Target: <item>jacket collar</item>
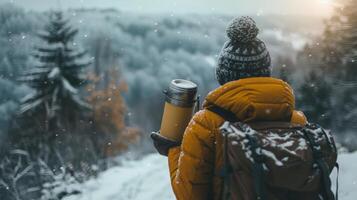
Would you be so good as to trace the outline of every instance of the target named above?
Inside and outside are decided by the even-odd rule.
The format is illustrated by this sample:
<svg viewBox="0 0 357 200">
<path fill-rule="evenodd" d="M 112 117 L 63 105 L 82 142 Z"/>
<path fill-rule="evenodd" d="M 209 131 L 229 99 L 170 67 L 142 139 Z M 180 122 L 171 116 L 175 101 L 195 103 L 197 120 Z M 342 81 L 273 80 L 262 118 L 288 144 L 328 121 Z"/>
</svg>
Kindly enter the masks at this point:
<svg viewBox="0 0 357 200">
<path fill-rule="evenodd" d="M 206 108 L 214 104 L 230 111 L 236 114 L 238 119 L 245 122 L 254 121 L 289 121 L 293 114 L 295 107 L 295 100 L 292 88 L 285 82 L 279 79 L 268 77 L 259 77 L 255 78 L 248 78 L 230 82 L 220 87 L 209 93 L 204 102 L 203 107 Z"/>
</svg>

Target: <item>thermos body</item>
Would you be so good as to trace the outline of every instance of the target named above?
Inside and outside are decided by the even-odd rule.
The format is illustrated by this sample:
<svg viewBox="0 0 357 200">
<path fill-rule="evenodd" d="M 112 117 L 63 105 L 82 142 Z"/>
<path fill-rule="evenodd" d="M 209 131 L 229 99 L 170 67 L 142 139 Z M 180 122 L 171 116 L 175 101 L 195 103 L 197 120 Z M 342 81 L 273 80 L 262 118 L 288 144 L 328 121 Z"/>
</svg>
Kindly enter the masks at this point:
<svg viewBox="0 0 357 200">
<path fill-rule="evenodd" d="M 164 91 L 166 97 L 165 100 L 165 106 L 161 124 L 160 133 L 163 136 L 169 139 L 176 141 L 181 141 L 185 130 L 188 124 L 192 117 L 197 100 L 197 85 L 190 81 L 180 79 L 176 79 L 171 82 L 169 88 Z"/>
</svg>

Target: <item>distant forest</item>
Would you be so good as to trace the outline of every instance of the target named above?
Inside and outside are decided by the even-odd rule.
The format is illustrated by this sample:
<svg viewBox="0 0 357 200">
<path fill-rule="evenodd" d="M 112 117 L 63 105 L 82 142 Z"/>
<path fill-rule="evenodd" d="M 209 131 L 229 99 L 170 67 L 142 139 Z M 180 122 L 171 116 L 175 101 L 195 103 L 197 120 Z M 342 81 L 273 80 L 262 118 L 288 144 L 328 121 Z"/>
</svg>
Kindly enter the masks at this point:
<svg viewBox="0 0 357 200">
<path fill-rule="evenodd" d="M 214 76 L 217 55 L 226 40 L 225 32 L 226 26 L 233 16 L 215 15 L 144 15 L 111 10 L 99 10 L 93 9 L 40 12 L 27 11 L 11 4 L 2 4 L 0 8 L 0 154 L 0 195 L 10 199 L 22 199 L 26 197 L 47 199 L 62 199 L 65 195 L 76 194 L 76 190 L 66 190 L 67 186 L 82 182 L 115 162 L 114 156 L 130 151 L 140 155 L 153 151 L 151 142 L 148 138 L 149 132 L 159 130 L 164 100 L 162 92 L 172 79 L 178 78 L 190 80 L 198 84 L 200 96 L 204 97 L 211 90 L 218 86 Z M 353 133 L 357 126 L 357 3 L 352 1 L 342 10 L 337 10 L 332 18 L 323 23 L 322 19 L 297 16 L 265 16 L 255 17 L 260 29 L 260 38 L 265 41 L 272 56 L 274 75 L 288 82 L 294 87 L 298 110 L 304 111 L 310 122 L 315 122 L 334 132 L 339 143 L 351 150 L 357 149 L 357 136 Z"/>
<path fill-rule="evenodd" d="M 79 30 L 75 40 L 75 44 L 87 51 L 92 63 L 87 70 L 88 74 L 92 72 L 108 83 L 108 72 L 113 68 L 118 70 L 128 86 L 128 92 L 123 94 L 128 108 L 126 119 L 128 123 L 138 126 L 147 132 L 158 128 L 161 116 L 160 111 L 162 107 L 163 100 L 161 92 L 173 78 L 182 78 L 192 80 L 198 84 L 201 96 L 205 96 L 208 91 L 218 86 L 214 78 L 214 69 L 216 58 L 225 40 L 225 32 L 226 24 L 234 17 L 217 15 L 209 16 L 198 15 L 180 16 L 168 16 L 154 15 L 146 16 L 114 10 L 71 10 L 64 13 L 70 24 Z M 22 9 L 9 4 L 5 4 L 0 7 L 0 20 L 2 24 L 0 28 L 1 42 L 0 60 L 1 88 L 2 93 L 0 101 L 1 110 L 0 125 L 6 127 L 7 122 L 19 103 L 19 100 L 32 90 L 16 81 L 26 69 L 31 68 L 35 62 L 31 56 L 34 50 L 33 48 L 42 42 L 36 35 L 41 30 L 48 19 L 48 13 L 27 12 Z M 295 61 L 295 56 L 305 43 L 309 41 L 322 30 L 321 19 L 315 19 L 307 21 L 298 17 L 286 17 L 282 20 L 279 16 L 255 17 L 261 28 L 260 38 L 266 41 L 272 55 L 276 74 L 279 74 L 281 63 L 289 64 Z M 153 113 L 152 110 L 156 110 L 155 115 L 148 119 L 145 113 Z"/>
<path fill-rule="evenodd" d="M 90 66 L 86 69 L 86 73 L 99 77 L 100 81 L 97 87 L 104 87 L 109 84 L 111 71 L 115 69 L 123 82 L 127 85 L 127 92 L 122 93 L 127 109 L 125 115 L 125 122 L 131 126 L 140 127 L 145 137 L 151 130 L 157 130 L 160 123 L 163 100 L 161 92 L 173 78 L 182 78 L 194 81 L 198 84 L 201 96 L 205 96 L 207 92 L 218 86 L 214 78 L 214 69 L 217 56 L 225 40 L 225 31 L 226 25 L 234 16 L 212 15 L 213 16 L 198 15 L 177 16 L 155 15 L 148 16 L 112 10 L 83 9 L 84 10 L 67 10 L 63 15 L 78 32 L 73 44 L 86 51 L 88 58 L 92 61 Z M 324 23 L 318 18 L 295 16 L 261 16 L 255 18 L 261 30 L 259 37 L 266 42 L 273 58 L 274 75 L 285 79 L 295 87 L 299 108 L 306 111 L 311 120 L 319 122 L 343 135 L 351 130 L 354 123 L 336 124 L 332 116 L 351 119 L 354 114 L 342 117 L 331 113 L 340 95 L 334 95 L 335 87 L 344 88 L 348 87 L 355 89 L 355 83 L 344 83 L 328 86 L 323 83 L 311 83 L 312 79 L 332 79 L 325 75 L 339 70 L 332 70 L 322 74 L 317 66 L 327 65 L 322 63 L 321 58 L 327 49 L 324 45 L 335 45 L 332 34 L 341 34 L 333 31 L 338 25 L 336 19 L 348 13 L 337 11 L 333 18 Z M 36 36 L 48 19 L 49 12 L 42 13 L 26 11 L 10 4 L 2 4 L 0 8 L 1 35 L 0 68 L 1 80 L 0 113 L 1 137 L 5 137 L 9 121 L 18 108 L 21 99 L 32 91 L 27 86 L 18 82 L 19 77 L 36 62 L 33 58 L 34 47 L 39 45 L 42 41 Z M 315 96 L 326 99 L 324 95 L 329 97 L 328 103 L 322 103 L 318 106 L 318 112 L 310 106 L 312 101 L 321 102 Z M 313 86 L 319 85 L 327 87 L 326 92 L 316 91 Z M 144 146 L 150 149 L 150 144 L 145 142 Z M 149 119 L 145 113 L 153 113 Z M 310 86 L 303 85 L 308 79 Z M 340 63 L 333 63 L 339 68 Z M 313 94 L 302 94 L 307 91 Z M 343 47 L 348 45 L 338 44 Z M 347 102 L 350 97 L 345 97 Z"/>
</svg>

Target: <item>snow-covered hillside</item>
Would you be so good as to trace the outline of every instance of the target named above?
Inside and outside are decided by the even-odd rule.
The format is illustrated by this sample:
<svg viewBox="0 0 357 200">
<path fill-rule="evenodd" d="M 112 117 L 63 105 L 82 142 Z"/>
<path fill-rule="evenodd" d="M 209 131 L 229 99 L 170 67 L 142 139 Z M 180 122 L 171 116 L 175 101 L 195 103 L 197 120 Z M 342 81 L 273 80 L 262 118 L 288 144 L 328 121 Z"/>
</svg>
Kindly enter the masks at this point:
<svg viewBox="0 0 357 200">
<path fill-rule="evenodd" d="M 81 195 L 73 196 L 67 198 L 64 200 L 171 200 L 175 199 L 171 190 L 166 158 L 155 154 L 149 155 L 143 159 L 138 161 L 128 161 L 122 166 L 112 168 L 101 174 L 97 179 L 88 181 L 81 187 L 83 192 Z"/>
<path fill-rule="evenodd" d="M 75 196 L 68 197 L 64 200 L 175 200 L 170 185 L 166 158 L 155 154 L 153 155 L 149 155 L 143 159 L 138 161 L 130 161 L 122 166 L 112 168 L 100 175 L 97 179 L 88 181 L 81 187 L 83 192 L 82 194 Z M 350 154 L 344 154 L 339 156 L 339 162 L 341 166 L 339 179 L 340 181 L 340 189 L 339 196 L 340 200 L 357 200 L 357 152 Z M 336 174 L 335 170 L 332 175 L 333 181 Z"/>
</svg>

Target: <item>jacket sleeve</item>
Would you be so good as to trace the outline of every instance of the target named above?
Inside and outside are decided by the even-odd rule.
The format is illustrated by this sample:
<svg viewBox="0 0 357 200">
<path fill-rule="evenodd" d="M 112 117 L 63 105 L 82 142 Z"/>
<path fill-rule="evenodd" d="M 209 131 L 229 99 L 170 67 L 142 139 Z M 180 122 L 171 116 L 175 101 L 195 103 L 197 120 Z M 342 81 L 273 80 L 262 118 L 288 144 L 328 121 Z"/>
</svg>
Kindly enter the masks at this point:
<svg viewBox="0 0 357 200">
<path fill-rule="evenodd" d="M 205 118 L 205 111 L 201 111 L 196 113 L 186 129 L 181 146 L 169 149 L 169 155 L 168 153 L 171 182 L 175 195 L 178 200 L 207 200 L 212 198 L 212 182 L 214 170 L 214 161 L 215 157 L 214 146 L 214 128 L 210 128 L 208 122 Z"/>
</svg>

